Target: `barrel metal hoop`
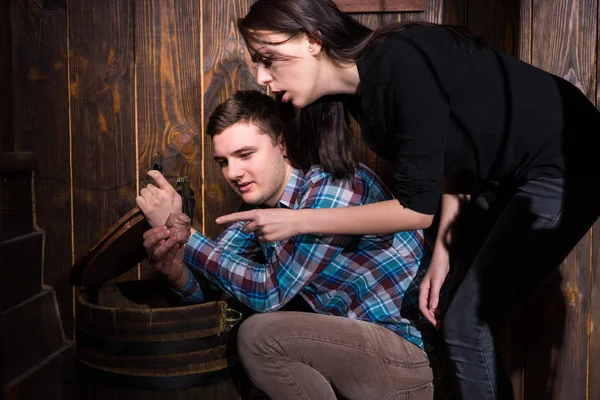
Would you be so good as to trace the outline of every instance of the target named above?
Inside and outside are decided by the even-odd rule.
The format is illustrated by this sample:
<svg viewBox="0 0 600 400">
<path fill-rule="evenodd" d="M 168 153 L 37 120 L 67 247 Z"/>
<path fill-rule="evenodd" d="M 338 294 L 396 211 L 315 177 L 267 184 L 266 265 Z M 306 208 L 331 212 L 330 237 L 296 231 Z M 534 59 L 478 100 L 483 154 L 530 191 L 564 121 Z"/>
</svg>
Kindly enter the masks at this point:
<svg viewBox="0 0 600 400">
<path fill-rule="evenodd" d="M 92 349 L 106 354 L 117 355 L 163 355 L 177 353 L 186 353 L 215 348 L 227 344 L 231 333 L 228 331 L 215 335 L 183 340 L 163 341 L 133 341 L 109 339 L 103 338 L 86 332 L 77 328 L 76 336 L 77 344 L 79 347 Z"/>
<path fill-rule="evenodd" d="M 177 390 L 212 385 L 231 378 L 231 371 L 227 368 L 219 370 L 196 374 L 179 375 L 171 376 L 147 376 L 123 374 L 97 369 L 77 360 L 77 370 L 81 377 L 93 382 L 114 385 L 114 386 L 137 390 Z"/>
</svg>

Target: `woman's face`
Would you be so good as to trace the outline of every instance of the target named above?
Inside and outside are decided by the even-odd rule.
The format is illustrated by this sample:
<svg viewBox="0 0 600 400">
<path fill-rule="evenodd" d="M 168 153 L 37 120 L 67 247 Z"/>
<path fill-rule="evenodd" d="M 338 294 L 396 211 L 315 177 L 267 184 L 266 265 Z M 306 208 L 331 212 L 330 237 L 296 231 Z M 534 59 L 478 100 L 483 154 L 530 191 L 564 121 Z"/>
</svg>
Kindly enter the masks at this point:
<svg viewBox="0 0 600 400">
<path fill-rule="evenodd" d="M 320 42 L 304 35 L 289 39 L 289 34 L 266 32 L 260 32 L 258 37 L 261 41 L 278 44 L 267 44 L 250 41 L 250 45 L 255 51 L 252 58 L 256 66 L 256 74 L 257 82 L 261 85 L 269 85 L 273 92 L 281 94 L 283 102 L 291 102 L 296 107 L 301 108 L 313 102 L 323 95 L 319 90 L 319 78 L 322 71 L 322 60 Z"/>
</svg>

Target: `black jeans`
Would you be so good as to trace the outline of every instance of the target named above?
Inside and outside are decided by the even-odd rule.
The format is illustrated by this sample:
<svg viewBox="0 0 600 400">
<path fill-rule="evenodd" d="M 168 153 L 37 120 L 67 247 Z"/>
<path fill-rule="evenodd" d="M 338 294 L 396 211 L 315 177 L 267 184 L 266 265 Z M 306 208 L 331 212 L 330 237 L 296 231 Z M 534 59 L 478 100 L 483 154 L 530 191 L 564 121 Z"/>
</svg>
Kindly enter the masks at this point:
<svg viewBox="0 0 600 400">
<path fill-rule="evenodd" d="M 464 400 L 513 399 L 512 385 L 508 374 L 500 360 L 496 343 L 508 318 L 535 293 L 546 279 L 560 264 L 598 217 L 600 209 L 600 183 L 598 178 L 580 177 L 570 179 L 542 177 L 527 181 L 507 194 L 490 202 L 483 196 L 474 196 L 471 200 L 457 248 L 458 281 L 454 280 L 453 296 L 444 319 L 443 332 L 449 355 L 454 365 L 460 392 Z"/>
</svg>

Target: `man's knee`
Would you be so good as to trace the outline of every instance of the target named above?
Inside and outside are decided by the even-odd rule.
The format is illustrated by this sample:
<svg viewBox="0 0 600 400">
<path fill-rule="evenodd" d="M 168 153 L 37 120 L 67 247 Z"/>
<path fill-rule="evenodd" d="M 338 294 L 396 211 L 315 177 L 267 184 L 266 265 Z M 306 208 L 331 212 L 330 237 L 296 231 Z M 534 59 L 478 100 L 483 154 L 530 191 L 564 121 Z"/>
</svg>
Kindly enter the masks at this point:
<svg viewBox="0 0 600 400">
<path fill-rule="evenodd" d="M 270 353 L 270 348 L 273 344 L 278 329 L 278 325 L 277 321 L 280 317 L 279 313 L 266 313 L 262 314 L 255 314 L 242 323 L 239 329 L 237 337 L 237 345 L 238 353 L 244 363 L 251 359 L 255 360 Z"/>
</svg>

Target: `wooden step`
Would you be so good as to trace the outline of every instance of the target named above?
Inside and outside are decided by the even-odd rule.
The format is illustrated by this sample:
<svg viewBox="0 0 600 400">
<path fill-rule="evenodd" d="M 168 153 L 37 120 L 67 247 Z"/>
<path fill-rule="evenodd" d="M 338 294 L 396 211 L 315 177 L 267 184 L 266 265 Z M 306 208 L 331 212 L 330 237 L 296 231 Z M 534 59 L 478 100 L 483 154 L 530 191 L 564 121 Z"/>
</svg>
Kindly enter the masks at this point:
<svg viewBox="0 0 600 400">
<path fill-rule="evenodd" d="M 31 369 L 62 348 L 68 343 L 65 339 L 60 321 L 54 290 L 46 287 L 40 294 L 9 309 L 0 314 L 0 352 L 3 356 L 4 374 L 4 382 L 8 382 L 26 373 Z"/>
<path fill-rule="evenodd" d="M 24 374 L 7 383 L 4 388 L 4 400 L 24 400 L 37 399 L 60 400 L 68 400 L 75 399 L 74 394 L 75 383 L 74 372 L 74 347 L 70 342 L 56 352 L 49 356 L 39 364 Z"/>
<path fill-rule="evenodd" d="M 34 231 L 33 226 L 32 197 L 32 171 L 35 166 L 35 161 L 32 153 L 18 152 L 0 154 L 0 241 L 20 236 Z"/>
<path fill-rule="evenodd" d="M 42 292 L 42 246 L 43 234 L 36 232 L 28 234 L 0 242 L 0 259 L 2 263 L 0 267 L 0 313 Z"/>
</svg>

